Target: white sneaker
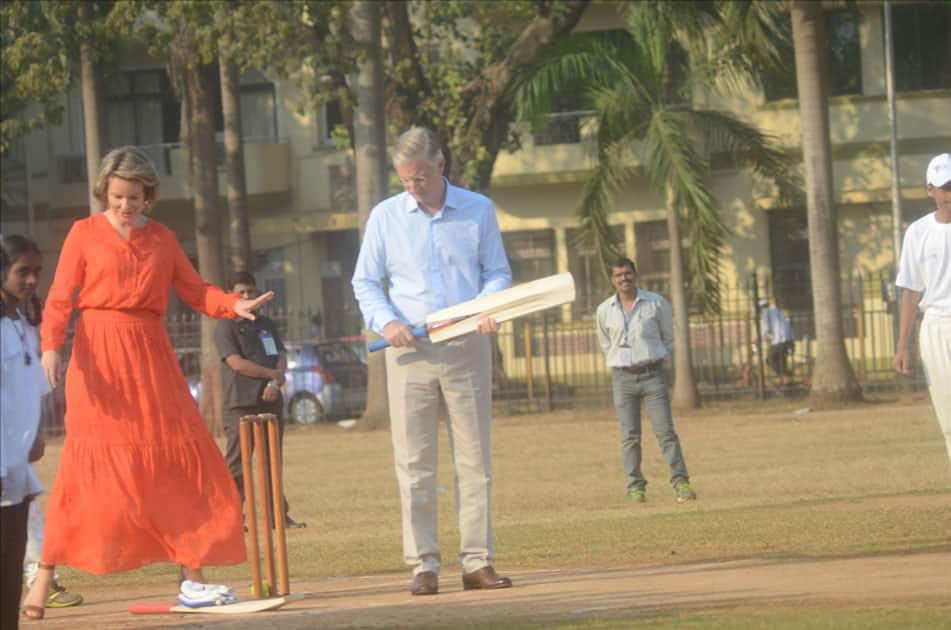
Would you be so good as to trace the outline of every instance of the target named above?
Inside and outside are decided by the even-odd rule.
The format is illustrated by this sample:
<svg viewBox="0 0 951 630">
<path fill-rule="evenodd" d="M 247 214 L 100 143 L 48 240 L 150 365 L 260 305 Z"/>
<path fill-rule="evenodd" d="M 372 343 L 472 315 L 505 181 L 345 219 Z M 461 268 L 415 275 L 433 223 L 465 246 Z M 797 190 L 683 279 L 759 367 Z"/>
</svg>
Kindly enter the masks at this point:
<svg viewBox="0 0 951 630">
<path fill-rule="evenodd" d="M 224 585 L 206 584 L 185 580 L 181 585 L 178 600 L 180 604 L 193 608 L 211 606 L 217 606 L 235 603 L 239 600 L 233 589 Z"/>
</svg>

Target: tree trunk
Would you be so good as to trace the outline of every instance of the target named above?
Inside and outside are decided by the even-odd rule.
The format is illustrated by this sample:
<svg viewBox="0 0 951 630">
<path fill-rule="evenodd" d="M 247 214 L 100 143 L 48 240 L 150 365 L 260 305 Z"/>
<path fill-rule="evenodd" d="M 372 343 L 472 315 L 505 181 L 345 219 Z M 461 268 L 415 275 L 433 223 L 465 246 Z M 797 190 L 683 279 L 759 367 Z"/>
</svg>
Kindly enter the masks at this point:
<svg viewBox="0 0 951 630">
<path fill-rule="evenodd" d="M 689 304 L 685 287 L 684 267 L 679 218 L 679 214 L 673 193 L 668 187 L 667 196 L 667 223 L 670 246 L 670 294 L 674 325 L 674 354 L 673 358 L 674 380 L 671 403 L 674 408 L 693 409 L 700 407 L 699 396 L 692 369 L 692 357 L 689 324 Z"/>
<path fill-rule="evenodd" d="M 224 131 L 225 162 L 227 177 L 227 198 L 229 213 L 229 253 L 231 271 L 253 271 L 253 266 L 247 200 L 245 169 L 242 138 L 242 124 L 240 102 L 239 70 L 231 54 L 231 36 L 227 34 L 219 39 L 219 64 Z"/>
<path fill-rule="evenodd" d="M 351 28 L 354 39 L 367 54 L 360 66 L 355 85 L 356 104 L 353 123 L 354 133 L 357 203 L 362 234 L 372 208 L 386 196 L 388 175 L 384 110 L 384 84 L 381 47 L 381 5 L 374 0 L 359 0 L 353 3 L 351 11 Z M 359 426 L 367 430 L 389 427 L 389 415 L 384 351 L 369 354 L 367 405 Z M 367 331 L 367 340 L 376 336 Z"/>
<path fill-rule="evenodd" d="M 791 10 L 800 113 L 803 156 L 807 196 L 808 229 L 811 275 L 816 327 L 816 356 L 810 402 L 813 407 L 845 402 L 861 400 L 862 394 L 845 350 L 840 291 L 837 212 L 834 204 L 833 175 L 826 84 L 822 59 L 826 46 L 821 3 L 797 0 L 792 3 Z"/>
<path fill-rule="evenodd" d="M 87 179 L 89 190 L 89 212 L 94 215 L 103 209 L 93 193 L 99 169 L 99 163 L 107 143 L 105 136 L 103 88 L 101 78 L 97 70 L 94 52 L 94 43 L 85 39 L 80 45 L 80 67 L 82 91 Z M 89 3 L 80 3 L 78 7 L 78 15 L 81 22 L 88 23 L 91 19 Z"/>
<path fill-rule="evenodd" d="M 190 118 L 188 125 L 190 131 L 191 163 L 194 200 L 196 242 L 200 273 L 206 281 L 220 286 L 223 280 L 218 209 L 218 175 L 213 110 L 212 83 L 208 67 L 193 64 L 185 70 L 185 86 L 190 109 Z M 201 324 L 201 371 L 202 381 L 201 412 L 213 435 L 220 435 L 222 428 L 222 414 L 223 392 L 220 359 L 216 351 L 214 333 L 217 321 L 202 315 Z M 198 59 L 197 51 L 191 59 Z"/>
</svg>

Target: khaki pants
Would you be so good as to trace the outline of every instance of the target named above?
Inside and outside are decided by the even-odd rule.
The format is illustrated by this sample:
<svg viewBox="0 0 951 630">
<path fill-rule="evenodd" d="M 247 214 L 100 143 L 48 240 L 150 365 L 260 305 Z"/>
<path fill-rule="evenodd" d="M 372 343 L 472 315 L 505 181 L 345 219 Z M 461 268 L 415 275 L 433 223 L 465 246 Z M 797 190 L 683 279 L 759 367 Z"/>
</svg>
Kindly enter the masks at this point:
<svg viewBox="0 0 951 630">
<path fill-rule="evenodd" d="M 490 564 L 494 551 L 490 506 L 491 476 L 490 447 L 491 399 L 491 339 L 485 335 L 472 334 L 436 345 L 421 339 L 414 348 L 387 348 L 386 360 L 391 429 L 396 473 L 401 496 L 404 559 L 416 572 L 440 570 L 441 559 L 437 535 L 437 494 L 438 420 L 443 401 L 448 411 L 448 436 L 455 469 L 455 495 L 460 534 L 460 561 L 465 572 L 471 572 Z"/>
</svg>

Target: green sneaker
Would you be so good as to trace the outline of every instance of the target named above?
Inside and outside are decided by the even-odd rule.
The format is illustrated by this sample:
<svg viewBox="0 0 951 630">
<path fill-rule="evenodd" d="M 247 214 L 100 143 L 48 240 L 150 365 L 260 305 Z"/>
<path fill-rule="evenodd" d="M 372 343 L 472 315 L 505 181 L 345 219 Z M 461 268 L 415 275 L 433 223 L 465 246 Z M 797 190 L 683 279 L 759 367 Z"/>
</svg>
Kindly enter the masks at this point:
<svg viewBox="0 0 951 630">
<path fill-rule="evenodd" d="M 640 489 L 629 490 L 628 494 L 631 501 L 635 503 L 646 503 L 646 493 L 644 489 Z"/>
<path fill-rule="evenodd" d="M 80 594 L 67 591 L 66 588 L 60 585 L 54 581 L 47 599 L 46 604 L 46 608 L 65 608 L 79 605 L 83 602 L 83 598 Z"/>
<path fill-rule="evenodd" d="M 688 482 L 681 482 L 676 485 L 676 499 L 678 503 L 684 503 L 688 501 L 696 500 L 697 496 L 691 487 Z"/>
</svg>

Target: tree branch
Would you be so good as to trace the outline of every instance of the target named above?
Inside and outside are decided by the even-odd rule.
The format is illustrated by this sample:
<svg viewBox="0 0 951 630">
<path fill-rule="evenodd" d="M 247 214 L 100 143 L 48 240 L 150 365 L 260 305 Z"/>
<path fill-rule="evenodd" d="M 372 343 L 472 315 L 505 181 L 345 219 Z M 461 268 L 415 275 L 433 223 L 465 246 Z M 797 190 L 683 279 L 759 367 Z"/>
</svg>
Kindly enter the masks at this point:
<svg viewBox="0 0 951 630">
<path fill-rule="evenodd" d="M 564 13 L 554 18 L 547 7 L 540 7 L 540 11 L 522 31 L 503 59 L 485 68 L 481 74 L 464 88 L 464 102 L 469 103 L 467 120 L 464 135 L 468 140 L 466 146 L 485 147 L 493 158 L 480 164 L 475 180 L 467 183 L 478 189 L 486 187 L 490 179 L 495 156 L 507 137 L 511 116 L 510 108 L 511 102 L 510 87 L 519 70 L 535 62 L 558 37 L 569 32 L 578 24 L 590 0 L 575 0 L 566 3 Z M 464 180 L 458 159 L 453 169 L 454 180 Z"/>
</svg>

